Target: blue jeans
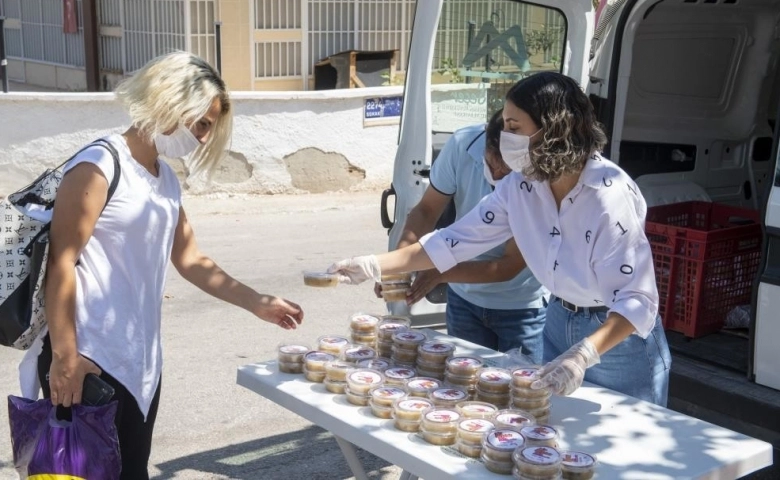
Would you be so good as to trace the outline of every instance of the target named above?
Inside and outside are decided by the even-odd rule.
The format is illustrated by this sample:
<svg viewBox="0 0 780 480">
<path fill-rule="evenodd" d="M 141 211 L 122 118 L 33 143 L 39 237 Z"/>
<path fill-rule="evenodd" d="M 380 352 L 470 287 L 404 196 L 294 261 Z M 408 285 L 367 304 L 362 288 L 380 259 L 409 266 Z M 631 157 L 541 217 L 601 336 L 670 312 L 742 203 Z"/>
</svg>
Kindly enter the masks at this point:
<svg viewBox="0 0 780 480">
<path fill-rule="evenodd" d="M 614 390 L 633 397 L 663 406 L 667 403 L 671 356 L 660 317 L 656 317 L 656 325 L 646 339 L 633 334 L 601 356 L 601 363 L 586 370 L 585 380 L 594 384 Z M 591 313 L 587 309 L 574 313 L 566 310 L 554 296 L 547 309 L 547 319 L 544 331 L 544 362 L 550 361 L 584 338 L 590 335 L 602 325 L 607 316 L 606 312 Z"/>
<path fill-rule="evenodd" d="M 543 355 L 542 349 L 543 345 L 542 336 L 544 328 L 546 308 L 504 310 L 483 308 L 465 300 L 456 294 L 452 289 L 448 288 L 447 296 L 446 320 L 448 334 L 485 347 L 503 352 L 515 348 L 521 348 L 521 353 L 529 356 L 537 363 L 541 363 Z"/>
</svg>

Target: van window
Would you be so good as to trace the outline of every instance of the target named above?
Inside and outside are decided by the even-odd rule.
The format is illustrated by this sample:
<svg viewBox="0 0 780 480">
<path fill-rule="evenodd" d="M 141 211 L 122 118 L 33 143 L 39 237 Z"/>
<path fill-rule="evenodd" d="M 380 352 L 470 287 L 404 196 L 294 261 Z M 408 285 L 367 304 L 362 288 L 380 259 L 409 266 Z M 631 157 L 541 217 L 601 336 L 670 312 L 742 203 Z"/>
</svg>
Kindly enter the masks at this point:
<svg viewBox="0 0 780 480">
<path fill-rule="evenodd" d="M 511 0 L 444 0 L 434 48 L 431 79 L 432 128 L 434 132 L 450 133 L 465 126 L 488 121 L 489 115 L 501 107 L 506 91 L 519 79 L 540 71 L 561 71 L 567 32 L 565 16 L 558 10 Z"/>
</svg>

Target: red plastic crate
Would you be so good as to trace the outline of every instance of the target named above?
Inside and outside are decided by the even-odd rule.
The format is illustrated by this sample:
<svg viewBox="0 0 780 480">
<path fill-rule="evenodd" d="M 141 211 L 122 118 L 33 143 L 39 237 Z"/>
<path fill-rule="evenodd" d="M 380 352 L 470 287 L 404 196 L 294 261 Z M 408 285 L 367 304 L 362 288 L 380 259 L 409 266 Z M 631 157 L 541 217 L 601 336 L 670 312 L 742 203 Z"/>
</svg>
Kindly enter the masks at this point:
<svg viewBox="0 0 780 480">
<path fill-rule="evenodd" d="M 729 311 L 739 305 L 750 304 L 752 287 L 760 264 L 762 232 L 757 211 L 708 202 L 683 202 L 649 208 L 646 220 L 646 233 L 651 245 L 659 294 L 659 309 L 665 328 L 693 338 L 720 330 Z"/>
</svg>

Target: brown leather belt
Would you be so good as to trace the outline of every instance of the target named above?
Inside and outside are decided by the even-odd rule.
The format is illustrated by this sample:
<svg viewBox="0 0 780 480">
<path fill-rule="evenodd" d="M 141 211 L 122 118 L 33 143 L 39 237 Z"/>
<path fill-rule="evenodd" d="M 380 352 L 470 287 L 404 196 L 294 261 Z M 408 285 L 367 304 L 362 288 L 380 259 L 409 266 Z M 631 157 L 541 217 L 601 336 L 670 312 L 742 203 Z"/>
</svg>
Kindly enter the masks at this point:
<svg viewBox="0 0 780 480">
<path fill-rule="evenodd" d="M 610 307 L 604 306 L 582 307 L 573 304 L 561 298 L 555 298 L 562 304 L 563 308 L 573 313 L 576 313 L 584 311 L 591 313 L 595 313 L 608 312 Z"/>
</svg>

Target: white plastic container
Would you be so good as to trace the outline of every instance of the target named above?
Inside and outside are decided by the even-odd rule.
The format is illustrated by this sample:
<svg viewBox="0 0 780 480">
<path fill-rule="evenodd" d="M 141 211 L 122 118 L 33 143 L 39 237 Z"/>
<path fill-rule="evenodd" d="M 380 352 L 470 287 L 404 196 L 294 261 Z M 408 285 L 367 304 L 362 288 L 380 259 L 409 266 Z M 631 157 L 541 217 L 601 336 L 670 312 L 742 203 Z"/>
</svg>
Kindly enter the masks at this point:
<svg viewBox="0 0 780 480">
<path fill-rule="evenodd" d="M 465 401 L 456 404 L 456 410 L 465 418 L 489 419 L 493 417 L 498 410 L 496 406 L 485 402 L 475 401 Z"/>
<path fill-rule="evenodd" d="M 480 369 L 477 373 L 477 388 L 486 394 L 498 394 L 509 395 L 510 391 L 510 386 L 512 382 L 512 375 L 510 371 L 502 368 L 487 367 Z"/>
<path fill-rule="evenodd" d="M 303 363 L 303 356 L 311 350 L 307 345 L 297 344 L 280 344 L 277 349 L 278 353 L 277 358 L 280 363 Z"/>
<path fill-rule="evenodd" d="M 383 384 L 385 380 L 384 374 L 378 370 L 357 368 L 353 370 L 348 371 L 346 379 L 348 384 L 349 390 L 356 395 L 368 395 L 370 389 Z"/>
<path fill-rule="evenodd" d="M 355 366 L 362 368 L 368 368 L 384 372 L 386 370 L 392 367 L 392 361 L 388 358 L 378 357 L 380 358 L 375 358 L 357 361 Z"/>
<path fill-rule="evenodd" d="M 340 357 L 341 359 L 347 362 L 355 363 L 359 361 L 372 359 L 377 357 L 376 350 L 367 346 L 349 344 L 341 348 Z"/>
<path fill-rule="evenodd" d="M 416 376 L 416 371 L 412 368 L 395 366 L 384 371 L 385 377 L 385 383 L 389 385 L 401 386 L 405 386 L 410 379 Z"/>
<path fill-rule="evenodd" d="M 448 358 L 453 355 L 456 349 L 455 343 L 432 340 L 420 344 L 418 348 L 418 357 L 419 361 L 435 365 L 443 365 Z"/>
<path fill-rule="evenodd" d="M 336 360 L 336 355 L 322 351 L 310 351 L 304 355 L 304 365 L 305 369 L 311 372 L 320 372 L 325 373 L 325 367 L 326 363 Z"/>
<path fill-rule="evenodd" d="M 442 382 L 434 378 L 428 377 L 414 377 L 405 384 L 410 396 L 427 398 L 430 391 L 434 389 L 442 386 Z"/>
<path fill-rule="evenodd" d="M 400 387 L 390 386 L 378 386 L 370 389 L 369 394 L 373 402 L 379 406 L 392 408 L 396 400 L 406 398 L 407 394 L 406 390 Z"/>
<path fill-rule="evenodd" d="M 524 411 L 513 409 L 504 409 L 496 412 L 492 419 L 498 428 L 513 428 L 519 431 L 524 427 L 531 425 L 535 425 L 536 421 L 535 417 L 529 413 Z"/>
<path fill-rule="evenodd" d="M 560 451 L 562 464 L 562 470 L 563 478 L 567 480 L 589 480 L 594 477 L 597 464 L 597 460 L 595 456 L 583 452 L 573 451 Z"/>
<path fill-rule="evenodd" d="M 484 362 L 480 359 L 476 357 L 462 356 L 453 356 L 446 360 L 447 371 L 452 374 L 457 376 L 466 377 L 475 376 L 478 370 L 484 366 Z"/>
<path fill-rule="evenodd" d="M 360 333 L 376 335 L 378 325 L 380 321 L 380 317 L 376 315 L 361 313 L 357 313 L 350 316 L 350 328 L 353 333 Z"/>
<path fill-rule="evenodd" d="M 304 271 L 303 276 L 304 284 L 308 286 L 317 287 L 334 287 L 338 285 L 339 281 L 338 274 L 332 273 L 309 271 Z"/>
<path fill-rule="evenodd" d="M 457 403 L 464 401 L 469 400 L 469 393 L 464 389 L 456 387 L 440 387 L 430 391 L 428 397 L 437 407 L 445 408 L 448 407 L 454 409 Z"/>
<path fill-rule="evenodd" d="M 490 432 L 495 428 L 495 424 L 491 420 L 470 418 L 471 419 L 461 419 L 457 425 L 457 431 L 458 439 L 469 444 L 476 444 L 481 446 L 482 439 L 486 433 Z"/>
</svg>

